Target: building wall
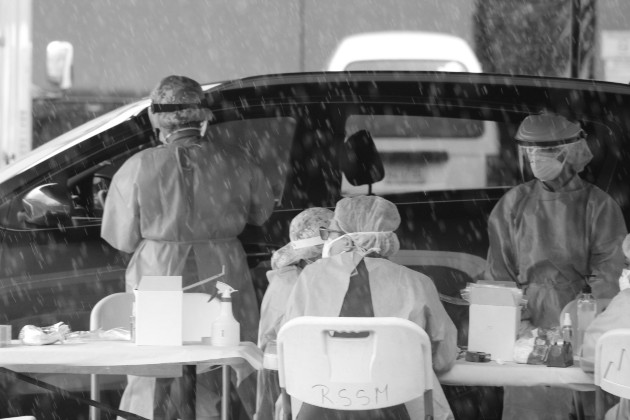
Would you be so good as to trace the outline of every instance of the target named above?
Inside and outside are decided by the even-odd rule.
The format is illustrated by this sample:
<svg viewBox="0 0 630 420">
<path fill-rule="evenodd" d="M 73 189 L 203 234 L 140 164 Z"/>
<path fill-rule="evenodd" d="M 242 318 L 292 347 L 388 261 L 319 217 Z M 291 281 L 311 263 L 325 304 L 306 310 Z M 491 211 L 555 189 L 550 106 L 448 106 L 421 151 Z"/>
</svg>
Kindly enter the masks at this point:
<svg viewBox="0 0 630 420">
<path fill-rule="evenodd" d="M 474 7 L 474 0 L 336 0 L 33 0 L 33 81 L 37 86 L 47 87 L 45 72 L 45 47 L 52 40 L 70 41 L 74 46 L 74 89 L 101 93 L 122 92 L 147 93 L 159 79 L 168 74 L 182 74 L 206 82 L 242 77 L 257 74 L 323 69 L 329 56 L 340 39 L 350 34 L 367 31 L 400 29 L 445 32 L 460 36 L 472 43 L 471 15 Z M 306 47 L 301 55 L 301 43 Z"/>
<path fill-rule="evenodd" d="M 183 74 L 205 82 L 223 80 L 257 74 L 300 71 L 321 70 L 338 42 L 344 37 L 359 32 L 396 29 L 444 32 L 460 36 L 473 45 L 472 17 L 475 0 L 98 0 L 33 0 L 33 81 L 37 86 L 47 87 L 45 72 L 45 50 L 47 43 L 53 40 L 65 40 L 73 43 L 75 50 L 74 73 L 75 89 L 100 93 L 127 92 L 145 94 L 162 77 L 169 74 Z M 630 0 L 597 0 L 599 29 L 630 30 Z"/>
</svg>

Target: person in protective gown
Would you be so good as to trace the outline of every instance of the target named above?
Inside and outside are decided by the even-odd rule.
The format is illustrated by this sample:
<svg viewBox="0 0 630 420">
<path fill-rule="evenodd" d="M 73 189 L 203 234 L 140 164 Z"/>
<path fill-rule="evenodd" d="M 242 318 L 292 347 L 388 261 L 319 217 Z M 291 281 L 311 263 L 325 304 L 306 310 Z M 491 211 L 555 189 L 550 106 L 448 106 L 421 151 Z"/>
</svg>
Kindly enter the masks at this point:
<svg viewBox="0 0 630 420">
<path fill-rule="evenodd" d="M 274 343 L 276 339 L 286 307 L 286 304 L 300 273 L 305 266 L 321 258 L 323 241 L 320 236 L 319 227 L 328 227 L 334 215 L 333 211 L 319 207 L 315 207 L 304 210 L 292 219 L 289 228 L 290 243 L 273 253 L 271 260 L 272 270 L 266 272 L 269 284 L 262 301 L 258 343 L 259 348 L 264 351 L 269 343 Z M 264 369 L 259 372 L 257 420 L 269 420 L 274 418 L 276 402 L 280 394 L 277 371 Z"/>
<path fill-rule="evenodd" d="M 126 271 L 126 290 L 130 291 L 137 287 L 142 277 L 148 275 L 182 275 L 185 286 L 220 273 L 225 267 L 225 275 L 219 279 L 239 291 L 232 296 L 234 314 L 241 327 L 241 340 L 256 341 L 259 318 L 258 307 L 243 247 L 237 238 L 247 223 L 261 226 L 272 213 L 274 199 L 271 186 L 258 166 L 247 158 L 243 151 L 215 144 L 204 136 L 205 126 L 211 117 L 201 86 L 194 80 L 181 76 L 167 76 L 152 90 L 149 116 L 154 129 L 159 130 L 160 146 L 144 150 L 130 157 L 114 175 L 105 204 L 101 236 L 116 249 L 133 254 Z M 131 377 L 120 407 L 149 418 L 153 417 L 153 395 L 155 379 Z M 201 388 L 215 386 L 211 382 L 217 380 L 212 372 L 198 377 L 197 418 L 217 418 L 221 412 L 215 406 L 220 402 L 218 394 Z M 216 292 L 215 282 L 210 282 L 189 290 L 212 294 Z M 253 412 L 254 399 L 243 404 Z M 164 410 L 176 409 L 172 404 Z"/>
<path fill-rule="evenodd" d="M 620 291 L 610 302 L 604 311 L 597 315 L 586 330 L 584 337 L 584 343 L 582 349 L 580 365 L 584 371 L 591 373 L 594 371 L 595 351 L 598 340 L 605 332 L 616 329 L 630 329 L 630 270 L 625 269 L 619 279 Z M 621 398 L 618 404 L 615 405 L 606 412 L 605 420 L 630 420 L 630 400 Z M 622 247 L 626 260 L 626 267 L 630 267 L 630 235 L 627 235 L 623 242 Z"/>
<path fill-rule="evenodd" d="M 617 279 L 624 262 L 620 244 L 626 232 L 625 224 L 620 207 L 605 191 L 581 179 L 578 174 L 593 158 L 580 125 L 553 113 L 547 112 L 526 117 L 516 133 L 521 163 L 523 157 L 527 158 L 535 179 L 514 187 L 505 194 L 492 211 L 488 221 L 489 243 L 486 277 L 499 281 L 514 281 L 523 291 L 524 297 L 528 302 L 523 318 L 529 320 L 534 327 L 550 328 L 559 325 L 561 311 L 566 304 L 575 299 L 585 283 L 585 276 L 593 275 L 591 283 L 593 294 L 598 298 L 612 297 L 618 290 Z M 527 419 L 532 418 L 565 419 L 572 407 L 570 390 L 536 387 L 505 387 L 503 419 Z"/>
<path fill-rule="evenodd" d="M 336 205 L 334 218 L 328 229 L 322 229 L 324 242 L 323 258 L 305 267 L 300 275 L 288 301 L 283 323 L 300 316 L 397 317 L 410 320 L 424 329 L 431 340 L 434 371 L 445 371 L 451 368 L 457 356 L 456 329 L 441 303 L 436 288 L 431 279 L 422 274 L 390 261 L 386 258 L 399 251 L 399 240 L 394 232 L 400 225 L 400 216 L 395 205 L 387 200 L 376 196 L 359 196 L 340 200 Z M 299 412 L 300 418 L 309 419 L 343 418 L 382 419 L 424 419 L 423 400 L 419 399 L 389 409 L 345 412 L 345 416 L 338 417 L 338 412 L 303 404 Z M 436 419 L 452 418 L 452 413 L 438 381 L 434 375 L 434 411 Z"/>
</svg>

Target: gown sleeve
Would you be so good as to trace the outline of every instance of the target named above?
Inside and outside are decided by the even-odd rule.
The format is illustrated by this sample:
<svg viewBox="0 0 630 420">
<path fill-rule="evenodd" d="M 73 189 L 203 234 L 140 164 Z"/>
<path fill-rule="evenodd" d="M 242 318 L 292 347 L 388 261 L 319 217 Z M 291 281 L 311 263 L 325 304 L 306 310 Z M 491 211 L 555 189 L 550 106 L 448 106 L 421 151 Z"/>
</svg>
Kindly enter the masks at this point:
<svg viewBox="0 0 630 420">
<path fill-rule="evenodd" d="M 425 281 L 414 281 L 414 284 L 421 285 L 422 289 L 415 298 L 416 306 L 410 316 L 410 320 L 423 327 L 431 341 L 432 349 L 433 367 L 436 372 L 448 371 L 453 365 L 457 356 L 457 330 L 455 326 L 440 301 L 437 290 L 433 282 L 428 277 Z M 410 275 L 416 275 L 411 273 L 404 271 Z"/>
<path fill-rule="evenodd" d="M 618 284 L 618 279 L 624 264 L 624 257 L 622 249 L 622 242 L 628 232 L 625 223 L 620 207 L 608 196 L 608 199 L 599 201 L 593 204 L 596 208 L 591 228 L 592 240 L 589 263 L 591 272 L 594 276 L 591 284 L 594 296 L 598 298 L 611 298 L 619 291 Z"/>
<path fill-rule="evenodd" d="M 488 280 L 503 281 L 512 281 L 517 282 L 518 278 L 516 251 L 511 239 L 514 235 L 511 233 L 512 227 L 511 214 L 510 210 L 511 206 L 507 203 L 504 196 L 497 204 L 491 213 L 488 220 L 489 249 L 488 251 L 486 275 Z"/>
<path fill-rule="evenodd" d="M 139 207 L 138 202 L 138 189 L 136 177 L 139 161 L 134 159 L 128 161 L 117 171 L 112 180 L 105 202 L 101 232 L 101 236 L 113 247 L 124 252 L 133 253 L 141 240 Z"/>
</svg>

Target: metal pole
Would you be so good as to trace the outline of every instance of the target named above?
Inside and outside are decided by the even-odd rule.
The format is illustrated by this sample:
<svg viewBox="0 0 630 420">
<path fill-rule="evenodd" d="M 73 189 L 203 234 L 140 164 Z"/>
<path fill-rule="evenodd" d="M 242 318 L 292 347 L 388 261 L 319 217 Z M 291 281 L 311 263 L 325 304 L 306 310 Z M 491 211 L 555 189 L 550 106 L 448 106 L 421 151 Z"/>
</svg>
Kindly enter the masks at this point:
<svg viewBox="0 0 630 420">
<path fill-rule="evenodd" d="M 571 52 L 570 57 L 571 61 L 570 66 L 570 77 L 575 78 L 579 78 L 580 62 L 580 56 L 581 20 L 581 0 L 572 0 L 571 23 Z"/>
<path fill-rule="evenodd" d="M 299 22 L 300 26 L 299 31 L 299 43 L 300 71 L 303 72 L 305 71 L 305 0 L 300 0 L 299 5 Z"/>
</svg>

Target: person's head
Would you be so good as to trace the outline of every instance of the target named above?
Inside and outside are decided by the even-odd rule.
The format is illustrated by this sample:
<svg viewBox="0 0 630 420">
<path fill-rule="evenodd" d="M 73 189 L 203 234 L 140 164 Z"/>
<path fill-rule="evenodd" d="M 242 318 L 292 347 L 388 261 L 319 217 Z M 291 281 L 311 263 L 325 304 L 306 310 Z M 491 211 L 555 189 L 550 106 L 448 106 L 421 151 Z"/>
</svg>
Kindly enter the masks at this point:
<svg viewBox="0 0 630 420">
<path fill-rule="evenodd" d="M 353 250 L 357 250 L 363 253 L 375 253 L 383 257 L 387 257 L 396 253 L 400 247 L 397 235 L 393 232 L 400 226 L 400 216 L 395 205 L 386 199 L 376 196 L 359 196 L 340 200 L 336 205 L 334 217 L 328 229 L 321 229 L 322 239 L 326 240 L 322 256 L 326 257 Z"/>
<path fill-rule="evenodd" d="M 519 147 L 519 160 L 522 165 L 523 156 L 528 160 L 534 176 L 538 179 L 546 183 L 558 181 L 562 184 L 581 171 L 589 163 L 593 156 L 586 142 L 584 132 L 579 124 L 571 121 L 560 115 L 548 112 L 527 116 L 520 125 L 515 137 Z"/>
<path fill-rule="evenodd" d="M 304 261 L 308 263 L 316 260 L 320 258 L 324 241 L 320 238 L 319 227 L 328 227 L 334 215 L 333 211 L 325 208 L 315 207 L 304 210 L 292 219 L 289 228 L 290 243 L 273 253 L 271 260 L 272 269 L 277 269 Z"/>
<path fill-rule="evenodd" d="M 166 143 L 170 134 L 183 129 L 196 129 L 202 131 L 206 123 L 211 117 L 211 113 L 207 104 L 200 84 L 186 76 L 170 75 L 161 80 L 150 94 L 151 104 L 149 111 L 149 115 L 153 128 L 160 131 L 160 140 Z"/>
</svg>

